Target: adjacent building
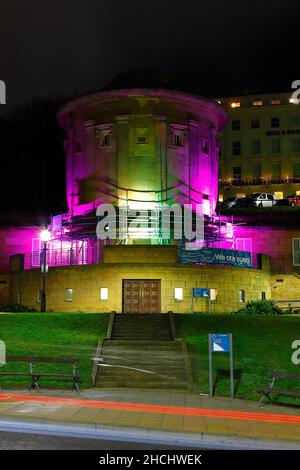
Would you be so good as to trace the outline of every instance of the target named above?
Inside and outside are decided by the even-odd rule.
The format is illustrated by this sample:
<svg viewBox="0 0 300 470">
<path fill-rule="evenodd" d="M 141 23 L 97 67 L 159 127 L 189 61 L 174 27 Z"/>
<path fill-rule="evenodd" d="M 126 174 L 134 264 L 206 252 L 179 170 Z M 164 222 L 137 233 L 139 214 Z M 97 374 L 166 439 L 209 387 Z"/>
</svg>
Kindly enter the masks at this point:
<svg viewBox="0 0 300 470">
<path fill-rule="evenodd" d="M 246 196 L 255 192 L 264 192 L 273 194 L 279 199 L 295 193 L 300 194 L 300 106 L 294 103 L 291 92 L 274 94 L 262 94 L 223 98 L 217 100 L 227 111 L 229 118 L 228 124 L 222 135 L 223 146 L 220 152 L 219 167 L 219 180 L 220 192 L 219 197 L 221 201 L 232 196 Z"/>
</svg>

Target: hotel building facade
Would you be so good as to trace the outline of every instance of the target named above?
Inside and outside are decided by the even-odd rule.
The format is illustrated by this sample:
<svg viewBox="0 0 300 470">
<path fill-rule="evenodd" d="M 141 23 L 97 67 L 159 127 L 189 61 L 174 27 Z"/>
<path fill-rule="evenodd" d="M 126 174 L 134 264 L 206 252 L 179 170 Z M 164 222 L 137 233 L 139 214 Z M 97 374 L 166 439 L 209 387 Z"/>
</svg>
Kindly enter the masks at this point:
<svg viewBox="0 0 300 470">
<path fill-rule="evenodd" d="M 264 192 L 273 194 L 279 199 L 295 193 L 300 194 L 300 106 L 294 103 L 291 93 L 246 95 L 238 97 L 222 98 L 217 100 L 227 111 L 229 118 L 228 124 L 222 135 L 222 147 L 219 160 L 219 201 L 232 196 L 239 196 L 243 197 L 256 192 Z"/>
</svg>

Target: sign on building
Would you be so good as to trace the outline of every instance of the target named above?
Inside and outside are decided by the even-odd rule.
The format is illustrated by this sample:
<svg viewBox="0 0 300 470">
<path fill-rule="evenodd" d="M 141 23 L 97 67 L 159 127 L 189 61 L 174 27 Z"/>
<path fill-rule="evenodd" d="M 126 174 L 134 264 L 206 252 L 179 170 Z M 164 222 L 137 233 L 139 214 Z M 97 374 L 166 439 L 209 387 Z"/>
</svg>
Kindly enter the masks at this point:
<svg viewBox="0 0 300 470">
<path fill-rule="evenodd" d="M 208 288 L 193 288 L 192 290 L 192 294 L 194 298 L 208 298 L 210 295 L 210 289 Z"/>
<path fill-rule="evenodd" d="M 250 252 L 245 251 L 227 250 L 219 248 L 203 248 L 199 250 L 182 250 L 181 255 L 181 263 L 202 263 L 213 264 L 232 265 L 237 267 L 250 268 L 252 267 L 252 257 Z"/>
</svg>

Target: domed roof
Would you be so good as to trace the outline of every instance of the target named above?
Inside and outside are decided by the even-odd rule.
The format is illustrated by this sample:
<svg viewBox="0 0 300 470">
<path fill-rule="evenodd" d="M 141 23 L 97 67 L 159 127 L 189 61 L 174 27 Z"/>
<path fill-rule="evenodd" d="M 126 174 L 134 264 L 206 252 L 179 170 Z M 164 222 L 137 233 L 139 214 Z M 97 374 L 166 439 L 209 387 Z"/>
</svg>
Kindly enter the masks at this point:
<svg viewBox="0 0 300 470">
<path fill-rule="evenodd" d="M 157 72 L 149 71 L 130 71 L 118 75 L 112 79 L 109 85 L 104 88 L 104 90 L 109 90 L 130 89 L 137 88 L 172 89 L 176 89 L 176 85 L 169 80 L 169 79 Z"/>
</svg>

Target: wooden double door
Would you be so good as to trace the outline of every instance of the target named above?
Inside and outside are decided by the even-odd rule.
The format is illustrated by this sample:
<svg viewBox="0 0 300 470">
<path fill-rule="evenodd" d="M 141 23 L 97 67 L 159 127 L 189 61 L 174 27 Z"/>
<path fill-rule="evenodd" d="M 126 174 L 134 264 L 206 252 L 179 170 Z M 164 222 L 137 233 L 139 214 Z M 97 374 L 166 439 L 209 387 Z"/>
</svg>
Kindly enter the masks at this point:
<svg viewBox="0 0 300 470">
<path fill-rule="evenodd" d="M 123 280 L 123 313 L 160 313 L 161 305 L 161 291 L 160 280 Z"/>
</svg>

